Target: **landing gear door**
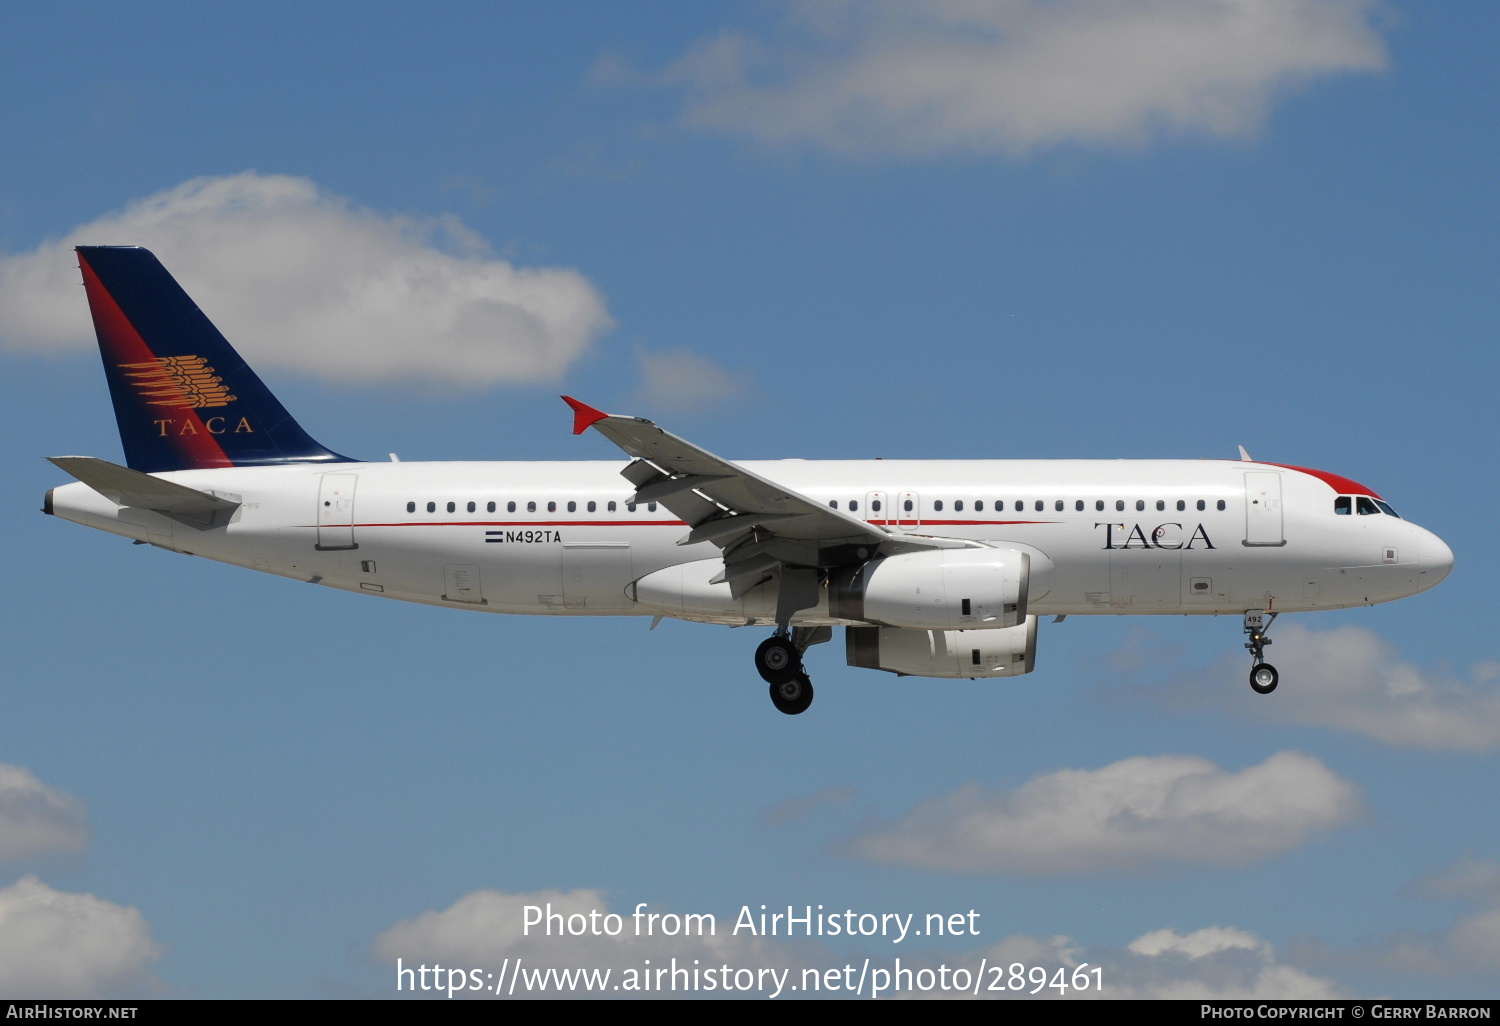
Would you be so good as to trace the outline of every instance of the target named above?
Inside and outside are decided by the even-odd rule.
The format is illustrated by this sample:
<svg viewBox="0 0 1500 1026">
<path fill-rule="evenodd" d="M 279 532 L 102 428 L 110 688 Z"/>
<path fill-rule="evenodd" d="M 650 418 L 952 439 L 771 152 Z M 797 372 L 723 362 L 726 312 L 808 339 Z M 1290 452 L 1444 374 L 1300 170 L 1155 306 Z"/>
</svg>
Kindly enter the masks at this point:
<svg viewBox="0 0 1500 1026">
<path fill-rule="evenodd" d="M 316 550 L 345 550 L 357 548 L 353 531 L 354 501 L 357 474 L 324 474 L 320 479 L 317 512 L 317 535 Z"/>
<path fill-rule="evenodd" d="M 1246 546 L 1284 546 L 1281 476 L 1279 472 L 1245 472 L 1246 494 Z"/>
</svg>

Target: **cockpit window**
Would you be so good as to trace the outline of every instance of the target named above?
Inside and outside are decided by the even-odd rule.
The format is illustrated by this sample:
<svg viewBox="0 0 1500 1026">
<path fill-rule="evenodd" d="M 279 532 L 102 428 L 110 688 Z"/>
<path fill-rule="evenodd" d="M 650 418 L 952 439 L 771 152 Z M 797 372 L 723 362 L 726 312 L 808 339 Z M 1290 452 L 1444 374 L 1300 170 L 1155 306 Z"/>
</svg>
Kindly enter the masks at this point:
<svg viewBox="0 0 1500 1026">
<path fill-rule="evenodd" d="M 1358 515 L 1377 515 L 1381 512 L 1372 499 L 1362 496 L 1356 498 L 1356 507 Z"/>
<path fill-rule="evenodd" d="M 1335 501 L 1334 510 L 1336 514 L 1344 516 L 1351 515 L 1352 511 L 1352 499 L 1348 496 L 1338 496 Z"/>
<path fill-rule="evenodd" d="M 1386 502 L 1377 499 L 1376 502 L 1377 506 L 1384 512 L 1389 515 L 1398 519 L 1401 519 L 1394 509 Z"/>
</svg>

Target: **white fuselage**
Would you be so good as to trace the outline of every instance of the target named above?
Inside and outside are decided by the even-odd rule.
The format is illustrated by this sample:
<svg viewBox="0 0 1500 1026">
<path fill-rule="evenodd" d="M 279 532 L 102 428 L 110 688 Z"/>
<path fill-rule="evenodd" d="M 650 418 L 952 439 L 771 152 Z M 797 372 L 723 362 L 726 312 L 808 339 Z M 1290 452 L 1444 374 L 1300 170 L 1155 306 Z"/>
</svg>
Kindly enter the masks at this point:
<svg viewBox="0 0 1500 1026">
<path fill-rule="evenodd" d="M 633 493 L 617 462 L 391 462 L 190 470 L 157 475 L 192 488 L 233 497 L 241 503 L 227 523 L 208 526 L 113 502 L 79 482 L 52 491 L 52 512 L 69 520 L 170 549 L 332 587 L 399 600 L 514 614 L 663 615 L 718 623 L 774 622 L 775 591 L 738 597 L 710 580 L 723 565 L 719 550 L 709 543 L 679 546 L 689 528 L 662 507 L 626 506 Z M 1436 535 L 1393 515 L 1336 514 L 1334 486 L 1309 473 L 1242 461 L 786 461 L 744 462 L 745 469 L 892 531 L 969 539 L 1031 554 L 1031 614 L 1237 614 L 1249 609 L 1290 611 L 1349 607 L 1398 599 L 1432 587 L 1448 573 L 1452 553 Z M 828 614 L 826 602 L 796 615 L 802 625 L 847 623 Z"/>
</svg>

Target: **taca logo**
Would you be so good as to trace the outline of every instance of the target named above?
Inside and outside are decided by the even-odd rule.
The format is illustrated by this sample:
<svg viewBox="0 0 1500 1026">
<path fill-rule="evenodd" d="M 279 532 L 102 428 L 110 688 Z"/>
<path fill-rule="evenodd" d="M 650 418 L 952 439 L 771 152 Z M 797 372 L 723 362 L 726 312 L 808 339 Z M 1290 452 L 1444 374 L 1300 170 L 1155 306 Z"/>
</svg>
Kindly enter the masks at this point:
<svg viewBox="0 0 1500 1026">
<path fill-rule="evenodd" d="M 1120 550 L 1132 548 L 1134 542 L 1139 542 L 1139 549 L 1192 549 L 1195 543 L 1201 541 L 1206 549 L 1215 549 L 1202 524 L 1198 524 L 1185 540 L 1183 536 L 1185 529 L 1183 524 L 1170 522 L 1157 525 L 1148 531 L 1139 523 L 1128 525 L 1121 523 L 1096 523 L 1095 528 L 1106 528 L 1104 550 Z"/>
<path fill-rule="evenodd" d="M 186 409 L 197 409 L 223 407 L 237 399 L 203 357 L 186 355 L 118 365 L 149 405 Z"/>
</svg>

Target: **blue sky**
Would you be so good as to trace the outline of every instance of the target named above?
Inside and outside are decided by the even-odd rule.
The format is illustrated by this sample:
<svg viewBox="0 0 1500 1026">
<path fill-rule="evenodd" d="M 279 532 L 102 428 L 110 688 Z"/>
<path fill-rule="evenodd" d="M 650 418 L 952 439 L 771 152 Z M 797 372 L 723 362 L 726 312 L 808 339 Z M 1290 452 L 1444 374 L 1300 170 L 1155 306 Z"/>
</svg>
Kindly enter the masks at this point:
<svg viewBox="0 0 1500 1026">
<path fill-rule="evenodd" d="M 1500 840 L 1492 786 L 1500 740 L 1500 649 L 1492 630 L 1494 459 L 1498 15 L 1490 6 L 1253 0 L 908 5 L 848 3 L 363 5 L 17 7 L 1 44 L 0 393 L 8 547 L 0 769 L 0 992 L 220 997 L 393 996 L 395 961 L 623 966 L 673 956 L 800 967 L 864 958 L 1103 965 L 1107 994 L 1484 996 L 1500 981 Z M 647 416 L 729 458 L 1219 458 L 1244 443 L 1257 458 L 1327 468 L 1370 484 L 1456 551 L 1455 573 L 1437 590 L 1387 607 L 1284 618 L 1275 634 L 1283 687 L 1268 700 L 1248 692 L 1238 624 L 1228 618 L 1079 618 L 1043 626 L 1035 674 L 996 682 L 926 682 L 845 668 L 836 644 L 809 655 L 819 699 L 807 716 L 776 716 L 749 662 L 758 634 L 677 623 L 486 617 L 365 600 L 137 546 L 37 514 L 57 453 L 120 454 L 69 246 L 82 242 L 150 245 L 316 437 L 351 456 L 427 459 L 613 459 L 603 438 L 573 438 L 559 392 Z M 980 914 L 981 935 L 944 941 L 633 943 L 518 938 L 517 908 L 548 899 L 568 907 L 734 914 L 744 905 Z M 1195 776 L 1211 798 L 1200 823 L 1146 810 L 1174 774 Z M 1084 839 L 1038 863 L 1003 838 L 1067 826 Z M 490 290 L 527 316 L 478 322 L 473 293 Z M 1000 840 L 959 843 L 962 823 L 989 825 Z"/>
</svg>

